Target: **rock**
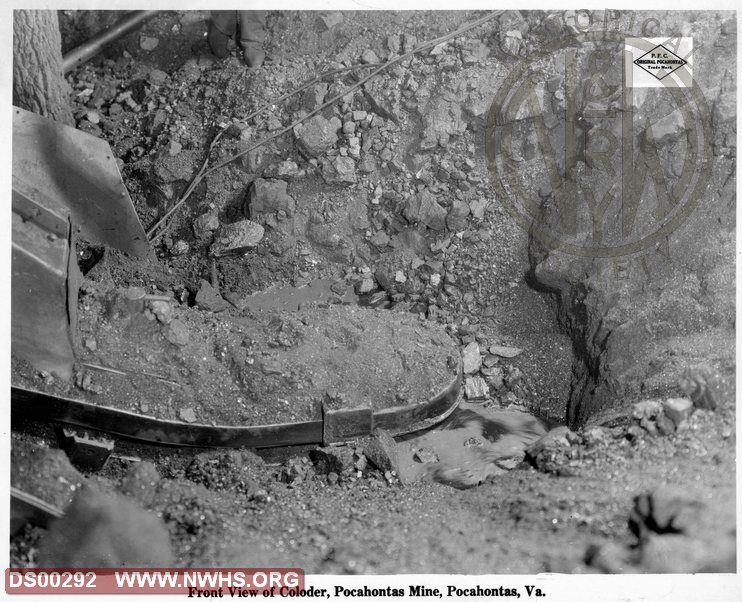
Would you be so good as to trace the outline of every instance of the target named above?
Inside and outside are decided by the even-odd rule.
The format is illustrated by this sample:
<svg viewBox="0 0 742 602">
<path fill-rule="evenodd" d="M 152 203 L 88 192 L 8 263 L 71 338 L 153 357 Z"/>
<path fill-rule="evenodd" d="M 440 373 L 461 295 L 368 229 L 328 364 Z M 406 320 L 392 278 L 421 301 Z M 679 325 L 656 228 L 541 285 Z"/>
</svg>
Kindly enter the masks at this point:
<svg viewBox="0 0 742 602">
<path fill-rule="evenodd" d="M 479 346 L 477 342 L 472 342 L 466 345 L 462 351 L 462 361 L 464 374 L 472 374 L 477 372 L 481 368 L 482 362 Z"/>
<path fill-rule="evenodd" d="M 387 37 L 386 44 L 387 48 L 392 55 L 399 55 L 401 48 L 401 36 L 397 34 L 392 34 Z"/>
<path fill-rule="evenodd" d="M 320 17 L 321 20 L 328 30 L 338 25 L 343 22 L 344 18 L 342 13 L 336 11 Z"/>
<path fill-rule="evenodd" d="M 354 289 L 356 294 L 359 295 L 367 294 L 374 291 L 377 287 L 376 283 L 373 278 L 363 278 L 355 282 Z"/>
<path fill-rule="evenodd" d="M 332 473 L 339 475 L 353 470 L 355 461 L 354 452 L 350 447 L 343 446 L 331 447 L 317 448 L 309 452 L 309 457 L 312 462 L 317 473 L 328 476 Z"/>
<path fill-rule="evenodd" d="M 175 155 L 171 155 L 167 148 L 163 148 L 158 152 L 154 162 L 153 168 L 154 174 L 158 181 L 165 183 L 190 180 L 197 170 L 199 157 L 195 151 L 182 151 Z"/>
<path fill-rule="evenodd" d="M 406 202 L 403 211 L 404 217 L 412 224 L 419 222 L 424 224 L 433 230 L 440 232 L 445 231 L 447 212 L 437 201 L 435 195 L 426 189 L 422 193 L 411 196 Z"/>
<path fill-rule="evenodd" d="M 200 240 L 211 240 L 214 231 L 218 229 L 220 224 L 217 212 L 211 211 L 201 215 L 194 220 L 193 225 L 193 230 L 196 237 Z"/>
<path fill-rule="evenodd" d="M 632 412 L 633 417 L 637 420 L 648 419 L 654 419 L 662 410 L 662 404 L 656 400 L 644 400 L 634 404 Z"/>
<path fill-rule="evenodd" d="M 280 469 L 278 475 L 278 480 L 288 484 L 300 483 L 310 477 L 311 477 L 311 466 L 307 458 L 289 458 Z"/>
<path fill-rule="evenodd" d="M 491 354 L 506 358 L 512 358 L 517 356 L 522 353 L 522 349 L 514 347 L 502 346 L 493 345 L 489 347 L 489 351 Z"/>
<path fill-rule="evenodd" d="M 139 39 L 139 45 L 141 49 L 147 51 L 151 51 L 155 49 L 159 44 L 159 38 L 142 34 Z"/>
<path fill-rule="evenodd" d="M 568 459 L 569 453 L 572 443 L 578 443 L 581 437 L 565 426 L 552 429 L 539 439 L 526 448 L 525 452 L 527 460 L 540 470 L 546 472 L 560 473 L 562 466 Z"/>
<path fill-rule="evenodd" d="M 134 498 L 147 507 L 152 504 L 155 498 L 157 491 L 157 486 L 161 479 L 161 477 L 153 463 L 148 461 L 141 461 L 133 464 L 124 477 L 119 488 L 121 492 Z"/>
<path fill-rule="evenodd" d="M 505 383 L 505 376 L 503 368 L 500 366 L 495 366 L 491 367 L 483 367 L 481 371 L 489 386 L 496 391 L 501 389 Z"/>
<path fill-rule="evenodd" d="M 442 95 L 430 101 L 423 117 L 425 128 L 423 134 L 422 147 L 426 147 L 432 150 L 436 145 L 447 146 L 450 137 L 460 135 L 466 130 L 467 124 L 462 113 L 462 103 Z"/>
<path fill-rule="evenodd" d="M 413 457 L 414 460 L 420 463 L 426 464 L 427 463 L 434 463 L 439 462 L 439 457 L 432 448 L 426 447 L 421 447 L 414 452 Z"/>
<path fill-rule="evenodd" d="M 656 429 L 661 435 L 668 436 L 672 434 L 676 431 L 676 423 L 664 413 L 660 413 L 656 418 Z"/>
<path fill-rule="evenodd" d="M 174 566 L 174 558 L 171 552 L 169 534 L 161 520 L 120 495 L 115 496 L 95 491 L 89 487 L 84 487 L 77 495 L 63 517 L 53 522 L 49 530 L 42 538 L 39 544 L 38 566 L 74 568 L 91 567 L 161 567 Z"/>
<path fill-rule="evenodd" d="M 399 469 L 398 454 L 396 447 L 396 443 L 391 435 L 384 429 L 378 428 L 374 430 L 374 434 L 363 448 L 363 453 L 369 461 L 380 471 L 384 473 L 393 471 L 400 475 Z"/>
<path fill-rule="evenodd" d="M 146 304 L 145 314 L 149 316 L 150 315 L 163 324 L 169 324 L 173 318 L 172 312 L 173 313 L 172 305 L 169 301 L 161 300 L 148 300 Z"/>
<path fill-rule="evenodd" d="M 184 408 L 179 411 L 179 416 L 182 421 L 189 423 L 196 423 L 197 419 L 195 412 L 192 408 Z"/>
<path fill-rule="evenodd" d="M 669 418 L 678 426 L 689 418 L 693 411 L 694 407 L 693 402 L 687 398 L 669 398 L 663 402 L 663 413 Z"/>
<path fill-rule="evenodd" d="M 470 212 L 468 204 L 462 201 L 456 200 L 452 204 L 448 212 L 446 223 L 448 229 L 454 232 L 458 232 L 466 229 L 467 223 L 467 218 Z"/>
<path fill-rule="evenodd" d="M 305 110 L 310 113 L 318 109 L 323 103 L 328 91 L 328 84 L 324 83 L 318 83 L 305 91 L 301 98 L 301 107 Z"/>
<path fill-rule="evenodd" d="M 257 246 L 264 236 L 264 228 L 259 224 L 249 220 L 243 220 L 238 222 L 230 224 L 223 224 L 217 234 L 215 242 L 210 248 L 210 252 L 217 257 L 233 253 L 240 253 Z"/>
<path fill-rule="evenodd" d="M 230 307 L 230 304 L 225 300 L 223 298 L 216 289 L 214 289 L 208 281 L 202 279 L 199 290 L 197 293 L 195 298 L 196 306 L 205 311 L 216 312 L 224 311 Z"/>
<path fill-rule="evenodd" d="M 173 344 L 180 346 L 186 345 L 190 342 L 189 331 L 186 325 L 180 319 L 173 319 L 164 331 L 163 334 L 166 339 Z"/>
<path fill-rule="evenodd" d="M 486 60 L 489 55 L 490 51 L 489 47 L 485 44 L 478 40 L 473 40 L 471 43 L 466 45 L 462 54 L 462 59 L 465 65 L 470 65 L 482 63 Z"/>
<path fill-rule="evenodd" d="M 594 426 L 586 429 L 582 432 L 583 441 L 588 448 L 593 448 L 607 443 L 610 438 L 609 434 L 606 428 L 598 426 Z"/>
<path fill-rule="evenodd" d="M 190 250 L 190 246 L 187 241 L 183 240 L 179 240 L 174 243 L 170 249 L 171 255 L 176 256 L 184 255 Z"/>
<path fill-rule="evenodd" d="M 279 178 L 293 179 L 298 178 L 301 174 L 298 164 L 296 162 L 289 160 L 285 160 L 277 163 L 271 171 L 271 174 Z"/>
<path fill-rule="evenodd" d="M 399 94 L 398 90 L 391 91 L 387 88 L 381 87 L 377 81 L 373 81 L 363 87 L 364 95 L 374 112 L 378 115 L 395 123 L 399 123 L 401 118 L 399 98 Z M 382 152 L 381 158 L 386 161 L 390 161 L 392 157 L 384 157 Z M 374 126 L 378 122 L 374 119 Z"/>
<path fill-rule="evenodd" d="M 323 160 L 322 174 L 323 178 L 328 184 L 339 183 L 343 183 L 352 184 L 356 182 L 355 163 L 353 159 L 349 157 L 337 156 L 332 161 Z"/>
<path fill-rule="evenodd" d="M 169 77 L 167 73 L 161 70 L 157 69 L 153 69 L 148 73 L 148 78 L 151 83 L 157 85 L 161 85 L 165 83 Z"/>
<path fill-rule="evenodd" d="M 182 150 L 182 146 L 178 141 L 171 140 L 167 147 L 168 152 L 170 156 L 175 156 L 179 154 Z"/>
<path fill-rule="evenodd" d="M 485 210 L 488 204 L 487 199 L 476 199 L 471 201 L 470 201 L 469 205 L 472 216 L 476 219 L 483 219 Z"/>
<path fill-rule="evenodd" d="M 381 62 L 378 56 L 373 50 L 369 49 L 364 51 L 361 57 L 361 62 L 365 64 L 375 64 Z"/>
<path fill-rule="evenodd" d="M 714 102 L 713 106 L 712 119 L 716 127 L 726 122 L 733 123 L 736 119 L 737 112 L 736 105 L 737 93 L 732 91 L 720 94 L 718 98 Z"/>
<path fill-rule="evenodd" d="M 380 230 L 373 235 L 369 241 L 375 246 L 380 249 L 385 247 L 389 245 L 390 239 L 384 230 Z"/>
<path fill-rule="evenodd" d="M 283 211 L 290 216 L 294 214 L 296 202 L 287 192 L 287 183 L 282 180 L 270 180 L 259 178 L 252 183 L 249 189 L 248 194 L 249 212 L 250 218 L 254 220 L 259 214 L 276 213 L 279 211 Z"/>
<path fill-rule="evenodd" d="M 309 157 L 318 157 L 331 148 L 338 141 L 337 131 L 341 128 L 342 124 L 336 116 L 329 120 L 321 115 L 316 115 L 299 127 L 295 128 L 295 134 L 299 148 Z"/>
<path fill-rule="evenodd" d="M 485 399 L 489 394 L 489 389 L 486 382 L 483 378 L 476 376 L 478 377 L 467 377 L 465 380 L 465 394 L 467 399 L 472 400 Z"/>
<path fill-rule="evenodd" d="M 94 124 L 99 124 L 101 120 L 99 113 L 95 111 L 90 111 L 86 112 L 85 117 L 88 121 Z"/>
<path fill-rule="evenodd" d="M 368 115 L 366 111 L 362 110 L 354 110 L 352 113 L 353 120 L 358 122 L 362 121 L 366 121 Z"/>
</svg>

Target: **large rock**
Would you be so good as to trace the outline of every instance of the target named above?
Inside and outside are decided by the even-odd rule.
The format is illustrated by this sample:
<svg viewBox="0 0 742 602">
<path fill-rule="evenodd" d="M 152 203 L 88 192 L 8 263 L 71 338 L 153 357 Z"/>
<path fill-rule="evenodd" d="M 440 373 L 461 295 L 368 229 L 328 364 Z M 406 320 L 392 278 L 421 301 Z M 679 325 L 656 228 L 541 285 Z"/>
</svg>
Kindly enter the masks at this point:
<svg viewBox="0 0 742 602">
<path fill-rule="evenodd" d="M 480 370 L 482 363 L 482 358 L 479 347 L 478 342 L 471 342 L 465 346 L 462 352 L 462 356 L 463 370 L 465 374 L 474 374 Z"/>
<path fill-rule="evenodd" d="M 321 115 L 316 115 L 299 127 L 295 128 L 295 134 L 300 150 L 310 157 L 317 157 L 321 155 L 331 148 L 338 140 L 337 132 L 341 128 L 342 123 L 336 116 L 329 120 Z"/>
<path fill-rule="evenodd" d="M 379 470 L 384 473 L 393 471 L 399 474 L 399 461 L 396 443 L 391 435 L 385 429 L 375 429 L 374 435 L 363 448 L 363 452 L 367 459 Z"/>
<path fill-rule="evenodd" d="M 446 224 L 449 230 L 454 232 L 458 232 L 466 229 L 467 223 L 467 218 L 470 212 L 469 205 L 463 201 L 456 200 L 452 204 L 448 212 L 446 219 Z"/>
<path fill-rule="evenodd" d="M 140 508 L 122 496 L 101 493 L 87 487 L 80 490 L 63 517 L 55 521 L 39 544 L 39 566 L 75 568 L 90 567 L 164 567 L 173 566 L 174 560 L 170 547 L 169 535 L 162 521 L 154 515 Z"/>
<path fill-rule="evenodd" d="M 447 213 L 445 209 L 438 203 L 436 197 L 431 192 L 426 189 L 421 193 L 411 196 L 406 202 L 403 211 L 404 217 L 411 223 L 421 222 L 431 229 L 440 232 L 445 231 Z"/>
<path fill-rule="evenodd" d="M 230 224 L 223 224 L 217 233 L 215 241 L 210 248 L 210 252 L 216 256 L 221 256 L 234 253 L 240 253 L 255 247 L 259 244 L 264 235 L 264 228 L 259 224 L 246 219 L 242 221 Z"/>
<path fill-rule="evenodd" d="M 268 213 L 275 213 L 279 211 L 283 211 L 288 215 L 292 215 L 295 210 L 295 201 L 287 192 L 287 182 L 280 180 L 270 180 L 259 178 L 253 182 L 248 192 L 249 213 L 251 219 L 255 219 L 258 215 Z"/>
</svg>

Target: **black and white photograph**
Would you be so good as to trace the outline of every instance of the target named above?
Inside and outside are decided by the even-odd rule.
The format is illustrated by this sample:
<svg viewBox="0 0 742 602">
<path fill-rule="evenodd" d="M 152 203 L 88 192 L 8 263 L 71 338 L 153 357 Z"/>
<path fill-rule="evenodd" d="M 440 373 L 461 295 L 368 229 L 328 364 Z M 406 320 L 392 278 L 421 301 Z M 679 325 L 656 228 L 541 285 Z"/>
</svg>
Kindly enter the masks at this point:
<svg viewBox="0 0 742 602">
<path fill-rule="evenodd" d="M 5 593 L 177 594 L 192 598 L 229 597 L 617 600 L 739 600 L 742 594 L 737 568 L 736 358 L 737 14 L 734 4 L 532 8 L 485 2 L 458 5 L 331 2 L 295 6 L 254 2 L 214 11 L 212 5 L 165 3 L 151 11 L 96 4 L 8 6 L 7 85 L 5 191 L 11 198 L 7 296 L 9 388 L 5 428 L 10 501 Z M 159 581 L 141 580 L 147 569 L 156 569 Z"/>
</svg>

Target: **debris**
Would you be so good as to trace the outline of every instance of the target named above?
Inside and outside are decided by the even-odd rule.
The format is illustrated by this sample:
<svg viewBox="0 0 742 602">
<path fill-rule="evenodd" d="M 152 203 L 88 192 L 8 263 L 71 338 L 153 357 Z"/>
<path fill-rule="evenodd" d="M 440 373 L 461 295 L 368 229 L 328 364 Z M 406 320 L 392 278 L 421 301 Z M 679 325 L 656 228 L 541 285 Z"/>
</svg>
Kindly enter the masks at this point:
<svg viewBox="0 0 742 602">
<path fill-rule="evenodd" d="M 210 249 L 211 254 L 217 257 L 233 253 L 241 253 L 258 245 L 263 238 L 264 234 L 264 228 L 259 224 L 249 220 L 243 220 L 230 224 L 222 224 Z"/>
</svg>

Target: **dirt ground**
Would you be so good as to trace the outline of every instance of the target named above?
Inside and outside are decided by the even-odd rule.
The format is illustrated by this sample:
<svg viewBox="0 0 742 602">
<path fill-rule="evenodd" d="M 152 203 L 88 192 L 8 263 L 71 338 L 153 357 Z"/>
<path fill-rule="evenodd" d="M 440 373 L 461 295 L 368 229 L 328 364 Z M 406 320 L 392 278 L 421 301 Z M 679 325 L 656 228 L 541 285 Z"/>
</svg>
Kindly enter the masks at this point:
<svg viewBox="0 0 742 602">
<path fill-rule="evenodd" d="M 59 449 L 51 426 L 23 419 L 12 425 L 11 483 L 63 509 L 77 496 L 101 491 L 162 519 L 176 566 L 301 566 L 307 573 L 358 574 L 434 573 L 485 574 L 680 572 L 734 572 L 736 564 L 735 405 L 732 364 L 712 407 L 696 409 L 667 428 L 662 406 L 633 406 L 653 396 L 625 399 L 624 412 L 571 431 L 564 426 L 581 346 L 570 338 L 557 297 L 534 289 L 527 233 L 514 222 L 493 193 L 485 158 L 483 128 L 498 83 L 526 49 L 553 35 L 547 13 L 506 13 L 474 30 L 396 65 L 303 124 L 207 176 L 153 243 L 155 257 L 138 262 L 92 244 L 79 245 L 85 280 L 80 293 L 77 379 L 69 384 L 19 366 L 15 381 L 160 418 L 205 424 L 244 425 L 316 418 L 322 392 L 344 407 L 371 403 L 377 408 L 428 400 L 455 376 L 461 351 L 464 375 L 460 407 L 441 428 L 389 444 L 374 436 L 317 452 L 315 446 L 253 451 L 162 448 L 117 440 L 113 458 L 96 474 L 75 469 Z M 145 231 L 149 231 L 183 194 L 220 128 L 227 129 L 209 160 L 212 166 L 306 115 L 354 83 L 365 70 L 336 75 L 281 103 L 276 98 L 329 69 L 385 60 L 482 16 L 479 12 L 268 12 L 265 65 L 249 71 L 237 55 L 219 61 L 206 45 L 207 12 L 163 12 L 67 76 L 78 128 L 109 141 Z M 12 567 L 75 560 L 54 548 L 44 529 L 28 526 L 10 540 Z M 118 16 L 61 10 L 63 44 L 69 49 Z M 316 298 L 275 308 L 261 297 L 319 282 L 327 284 Z M 260 225 L 260 240 L 224 253 L 229 227 L 251 228 Z M 152 299 L 132 312 L 125 300 L 133 288 Z M 137 534 L 142 548 L 156 534 Z M 248 119 L 251 112 L 267 103 L 268 110 Z"/>
</svg>

